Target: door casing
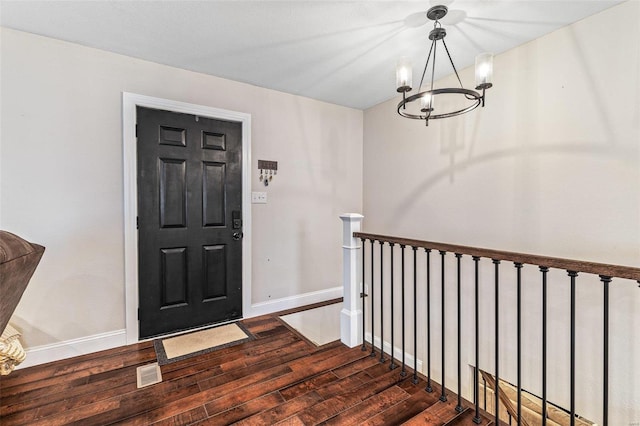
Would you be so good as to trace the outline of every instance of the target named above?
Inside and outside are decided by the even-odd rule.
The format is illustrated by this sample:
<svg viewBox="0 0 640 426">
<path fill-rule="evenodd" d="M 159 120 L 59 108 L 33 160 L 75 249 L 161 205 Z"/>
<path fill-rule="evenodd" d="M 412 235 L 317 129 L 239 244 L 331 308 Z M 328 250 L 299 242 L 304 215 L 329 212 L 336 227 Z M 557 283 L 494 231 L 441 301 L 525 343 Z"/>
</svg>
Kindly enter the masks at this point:
<svg viewBox="0 0 640 426">
<path fill-rule="evenodd" d="M 126 344 L 138 343 L 139 339 L 138 308 L 139 304 L 138 287 L 138 244 L 136 220 L 138 215 L 137 203 L 136 106 L 158 109 L 238 122 L 242 124 L 242 208 L 243 230 L 242 267 L 243 317 L 251 316 L 251 165 L 251 115 L 249 114 L 182 102 L 123 92 L 123 151 L 124 195 L 125 303 Z"/>
</svg>

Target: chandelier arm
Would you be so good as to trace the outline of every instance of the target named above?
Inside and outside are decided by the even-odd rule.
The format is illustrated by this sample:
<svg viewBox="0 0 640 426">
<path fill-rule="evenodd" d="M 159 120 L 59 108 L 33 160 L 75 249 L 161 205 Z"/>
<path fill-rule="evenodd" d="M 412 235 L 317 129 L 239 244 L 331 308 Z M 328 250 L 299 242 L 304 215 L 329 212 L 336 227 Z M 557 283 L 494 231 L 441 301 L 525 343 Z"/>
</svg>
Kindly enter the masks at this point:
<svg viewBox="0 0 640 426">
<path fill-rule="evenodd" d="M 442 41 L 451 64 L 455 74 L 459 82 L 461 88 L 464 88 L 456 68 L 453 62 L 447 46 L 444 40 L 444 38 Z M 474 98 L 466 94 L 463 96 L 469 100 L 474 100 Z"/>
<path fill-rule="evenodd" d="M 459 82 L 461 88 L 463 88 L 463 85 L 460 78 L 457 70 L 452 59 L 445 41 L 443 37 L 442 41 L 451 64 L 455 74 Z"/>
<path fill-rule="evenodd" d="M 433 91 L 434 77 L 436 60 L 436 56 L 437 48 L 436 41 L 435 37 L 433 41 L 434 45 L 433 56 L 432 69 L 431 82 L 430 86 L 430 90 Z"/>
<path fill-rule="evenodd" d="M 427 59 L 418 88 L 418 92 L 420 91 L 428 66 L 431 55 L 433 49 L 435 44 L 435 40 L 433 40 L 430 47 Z"/>
</svg>

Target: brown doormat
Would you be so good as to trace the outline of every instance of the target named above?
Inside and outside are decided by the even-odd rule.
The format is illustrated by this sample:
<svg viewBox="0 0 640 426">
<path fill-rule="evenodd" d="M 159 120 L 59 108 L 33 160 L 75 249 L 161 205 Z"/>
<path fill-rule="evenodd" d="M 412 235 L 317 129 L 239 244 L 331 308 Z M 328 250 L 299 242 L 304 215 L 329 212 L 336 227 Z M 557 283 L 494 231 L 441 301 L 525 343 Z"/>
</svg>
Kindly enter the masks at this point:
<svg viewBox="0 0 640 426">
<path fill-rule="evenodd" d="M 224 348 L 240 344 L 256 338 L 241 324 L 237 322 L 220 326 L 167 338 L 154 340 L 154 345 L 159 365 L 164 365 Z"/>
</svg>

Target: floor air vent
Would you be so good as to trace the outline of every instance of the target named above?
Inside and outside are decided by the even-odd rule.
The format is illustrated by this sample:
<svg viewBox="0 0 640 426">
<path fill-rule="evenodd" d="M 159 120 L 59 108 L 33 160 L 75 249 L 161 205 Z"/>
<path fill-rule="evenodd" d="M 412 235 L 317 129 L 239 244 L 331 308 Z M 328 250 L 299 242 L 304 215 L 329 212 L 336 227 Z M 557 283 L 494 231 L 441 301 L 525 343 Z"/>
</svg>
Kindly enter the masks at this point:
<svg viewBox="0 0 640 426">
<path fill-rule="evenodd" d="M 140 388 L 162 382 L 162 377 L 160 368 L 157 362 L 152 364 L 145 365 L 137 368 L 137 388 Z"/>
</svg>

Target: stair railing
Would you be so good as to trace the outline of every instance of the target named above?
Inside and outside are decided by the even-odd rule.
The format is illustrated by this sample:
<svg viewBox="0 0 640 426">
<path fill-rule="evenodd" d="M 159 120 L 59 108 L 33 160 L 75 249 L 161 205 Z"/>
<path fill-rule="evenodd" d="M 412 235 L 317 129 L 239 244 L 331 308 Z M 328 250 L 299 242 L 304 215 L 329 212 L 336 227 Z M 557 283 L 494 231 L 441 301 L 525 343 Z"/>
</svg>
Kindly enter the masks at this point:
<svg viewBox="0 0 640 426">
<path fill-rule="evenodd" d="M 461 301 L 461 262 L 468 257 L 473 261 L 474 346 L 473 351 L 475 381 L 473 388 L 474 422 L 481 423 L 478 376 L 480 344 L 493 337 L 495 390 L 495 422 L 499 424 L 500 406 L 500 361 L 500 275 L 502 262 L 512 262 L 516 273 L 516 352 L 517 362 L 515 384 L 517 388 L 516 419 L 518 425 L 524 424 L 522 417 L 522 270 L 526 265 L 534 265 L 539 272 L 542 297 L 542 333 L 541 374 L 542 424 L 546 426 L 548 398 L 547 391 L 548 371 L 547 367 L 549 322 L 547 315 L 548 273 L 552 268 L 567 271 L 570 290 L 570 363 L 569 406 L 570 424 L 574 426 L 576 417 L 576 289 L 578 275 L 582 273 L 598 275 L 602 289 L 603 331 L 602 354 L 602 425 L 607 426 L 609 419 L 609 298 L 610 284 L 614 278 L 640 281 L 640 268 L 581 261 L 404 238 L 359 232 L 359 229 L 348 236 L 361 244 L 350 244 L 351 249 L 361 250 L 360 263 L 362 275 L 350 281 L 361 297 L 357 318 L 362 323 L 357 328 L 361 335 L 362 350 L 370 350 L 372 357 L 376 357 L 376 351 L 380 352 L 379 362 L 386 363 L 384 329 L 390 322 L 390 370 L 398 367 L 394 355 L 396 344 L 400 343 L 400 376 L 407 376 L 405 353 L 405 322 L 413 320 L 413 382 L 418 383 L 418 339 L 426 339 L 426 365 L 422 370 L 426 377 L 426 392 L 432 392 L 432 350 L 440 350 L 441 393 L 440 400 L 447 401 L 445 377 L 450 354 L 446 354 L 445 328 L 448 317 L 446 312 L 445 289 L 447 285 L 445 259 L 448 254 L 455 254 L 456 319 L 457 323 L 457 392 L 456 412 L 463 412 L 461 361 L 462 308 Z M 494 331 L 493 336 L 481 336 L 479 325 L 480 263 L 483 258 L 493 263 Z M 423 252 L 426 292 L 426 330 L 418 331 L 417 281 L 418 251 Z M 401 309 L 401 342 L 395 341 L 394 295 L 396 291 L 394 254 L 400 253 L 400 285 L 399 293 Z M 440 258 L 440 301 L 432 300 L 432 254 Z M 384 322 L 385 277 L 391 278 L 386 292 L 391 296 L 389 323 Z M 439 349 L 432 346 L 432 325 L 439 323 L 441 329 Z M 413 305 L 410 313 L 406 308 L 406 285 L 413 286 Z M 405 258 L 408 249 L 411 257 L 413 276 L 406 277 Z M 432 318 L 431 304 L 440 302 L 440 319 Z M 365 342 L 365 319 L 369 318 L 370 330 L 369 349 Z M 379 275 L 375 275 L 376 251 L 379 256 Z M 386 264 L 383 255 L 385 248 L 391 256 Z M 385 275 L 385 264 L 392 270 Z M 368 258 L 369 268 L 364 267 Z M 359 215 L 357 227 L 362 219 Z M 379 348 L 375 343 L 379 337 Z M 368 311 L 368 317 L 363 314 Z"/>
</svg>

